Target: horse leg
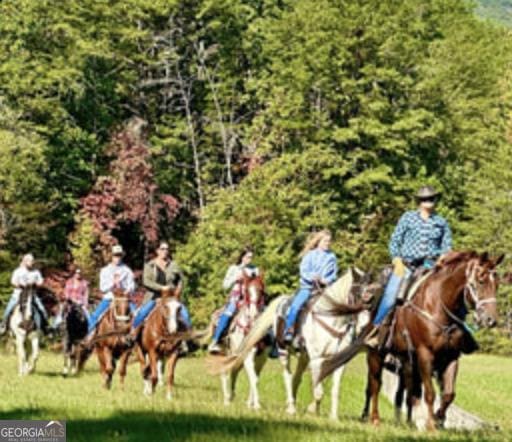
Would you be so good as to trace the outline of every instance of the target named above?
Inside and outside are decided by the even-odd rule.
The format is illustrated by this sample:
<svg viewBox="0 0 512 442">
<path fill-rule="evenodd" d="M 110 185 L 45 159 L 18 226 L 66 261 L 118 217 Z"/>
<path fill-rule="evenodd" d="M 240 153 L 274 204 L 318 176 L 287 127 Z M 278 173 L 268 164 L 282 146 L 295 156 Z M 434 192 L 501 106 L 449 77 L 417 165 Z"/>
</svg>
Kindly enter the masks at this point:
<svg viewBox="0 0 512 442">
<path fill-rule="evenodd" d="M 100 373 L 103 379 L 105 379 L 106 375 L 106 365 L 105 356 L 103 352 L 103 348 L 97 346 L 96 351 L 96 352 L 100 369 Z"/>
<path fill-rule="evenodd" d="M 151 349 L 148 353 L 150 370 L 150 386 L 151 388 L 150 393 L 153 394 L 158 381 L 158 372 L 157 370 L 158 356 L 155 349 Z"/>
<path fill-rule="evenodd" d="M 39 336 L 37 332 L 34 332 L 31 337 L 31 353 L 30 362 L 27 369 L 28 373 L 32 373 L 35 371 L 36 365 L 39 355 Z"/>
<path fill-rule="evenodd" d="M 395 423 L 400 425 L 402 416 L 402 409 L 405 391 L 405 368 L 402 368 L 397 375 L 398 377 L 398 384 L 394 399 Z"/>
<path fill-rule="evenodd" d="M 164 362 L 162 358 L 159 358 L 157 363 L 158 381 L 158 386 L 164 386 L 164 371 L 163 373 Z"/>
<path fill-rule="evenodd" d="M 64 362 L 63 366 L 62 373 L 63 376 L 67 376 L 69 370 L 69 366 L 68 359 L 70 358 L 68 344 L 68 335 L 66 330 L 62 339 L 63 354 Z"/>
<path fill-rule="evenodd" d="M 333 374 L 333 377 L 331 391 L 331 409 L 330 418 L 333 420 L 338 420 L 339 395 L 340 389 L 341 379 L 345 369 L 345 365 L 342 366 L 335 370 Z"/>
<path fill-rule="evenodd" d="M 382 358 L 376 351 L 369 351 L 367 356 L 368 370 L 368 381 L 367 390 L 371 397 L 371 414 L 370 416 L 372 424 L 376 426 L 380 424 L 380 418 L 378 408 L 378 398 L 381 386 L 383 362 Z"/>
<path fill-rule="evenodd" d="M 104 388 L 109 389 L 111 388 L 112 382 L 113 370 L 114 372 L 113 357 L 111 351 L 107 346 L 103 347 L 104 362 L 105 366 L 104 367 Z"/>
<path fill-rule="evenodd" d="M 131 350 L 127 350 L 125 351 L 124 351 L 120 358 L 119 365 L 119 372 L 121 389 L 124 390 L 126 374 L 127 374 L 127 367 L 129 358 L 131 354 Z"/>
<path fill-rule="evenodd" d="M 279 360 L 283 368 L 283 375 L 287 397 L 287 405 L 286 412 L 292 415 L 296 413 L 296 409 L 295 400 L 293 392 L 293 375 L 291 371 L 290 356 L 289 352 L 287 352 L 279 355 Z"/>
<path fill-rule="evenodd" d="M 420 376 L 425 389 L 425 400 L 427 407 L 427 417 L 425 426 L 428 431 L 432 431 L 435 430 L 435 421 L 433 408 L 435 397 L 435 393 L 432 381 L 433 368 L 432 367 L 433 357 L 430 351 L 424 347 L 420 347 L 417 351 Z"/>
<path fill-rule="evenodd" d="M 255 355 L 255 357 L 254 361 L 256 378 L 257 382 L 259 382 L 259 377 L 268 357 L 268 353 L 265 351 L 263 351 L 258 354 Z M 260 409 L 261 407 L 259 400 L 259 392 L 257 388 L 256 389 L 256 396 L 254 400 L 253 399 L 254 409 Z"/>
<path fill-rule="evenodd" d="M 172 400 L 172 392 L 174 385 L 175 368 L 177 363 L 179 353 L 177 348 L 168 358 L 167 363 L 167 385 L 166 400 Z"/>
<path fill-rule="evenodd" d="M 244 365 L 249 381 L 249 395 L 247 403 L 248 408 L 253 408 L 257 410 L 261 408 L 259 403 L 258 390 L 258 376 L 255 367 L 256 350 L 254 347 L 244 361 Z"/>
<path fill-rule="evenodd" d="M 440 377 L 441 377 L 442 394 L 440 407 L 436 414 L 436 418 L 440 426 L 443 426 L 446 418 L 446 412 L 448 408 L 455 398 L 455 383 L 457 375 L 458 369 L 458 360 L 454 360 L 449 363 Z"/>
<path fill-rule="evenodd" d="M 26 373 L 26 352 L 24 338 L 24 334 L 18 330 L 16 333 L 16 345 L 18 357 L 19 376 L 23 376 L 28 373 Z"/>
</svg>

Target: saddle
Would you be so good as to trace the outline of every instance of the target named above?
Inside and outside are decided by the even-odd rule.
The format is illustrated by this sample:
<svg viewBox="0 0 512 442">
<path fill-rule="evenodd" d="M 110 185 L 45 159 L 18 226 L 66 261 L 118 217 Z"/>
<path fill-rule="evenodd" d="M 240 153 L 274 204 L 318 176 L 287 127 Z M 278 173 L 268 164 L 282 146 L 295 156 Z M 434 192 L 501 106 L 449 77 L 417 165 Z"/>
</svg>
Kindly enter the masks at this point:
<svg viewBox="0 0 512 442">
<path fill-rule="evenodd" d="M 303 324 L 305 315 L 309 312 L 320 297 L 322 293 L 322 290 L 315 290 L 308 301 L 300 311 L 293 331 L 294 338 L 298 344 L 296 350 L 301 350 L 304 346 L 304 340 L 302 334 L 302 324 Z M 286 348 L 286 344 L 284 343 L 285 329 L 285 322 L 294 297 L 292 295 L 281 305 L 276 316 L 275 330 L 276 340 L 279 348 Z"/>
</svg>

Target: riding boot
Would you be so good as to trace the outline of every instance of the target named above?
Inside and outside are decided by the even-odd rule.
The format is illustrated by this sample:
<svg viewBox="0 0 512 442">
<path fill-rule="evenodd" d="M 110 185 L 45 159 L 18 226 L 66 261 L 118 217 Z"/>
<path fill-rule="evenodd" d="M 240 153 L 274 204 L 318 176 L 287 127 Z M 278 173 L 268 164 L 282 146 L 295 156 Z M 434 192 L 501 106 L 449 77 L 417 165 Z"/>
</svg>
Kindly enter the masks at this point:
<svg viewBox="0 0 512 442">
<path fill-rule="evenodd" d="M 388 335 L 390 331 L 394 317 L 394 313 L 395 309 L 393 308 L 388 314 L 383 321 L 379 328 L 378 339 L 378 350 L 382 352 L 383 351 L 387 350 L 390 343 L 388 339 Z"/>
<path fill-rule="evenodd" d="M 4 335 L 7 331 L 7 324 L 9 323 L 10 315 L 6 318 L 6 319 L 1 321 L 0 324 L 0 336 Z"/>
</svg>

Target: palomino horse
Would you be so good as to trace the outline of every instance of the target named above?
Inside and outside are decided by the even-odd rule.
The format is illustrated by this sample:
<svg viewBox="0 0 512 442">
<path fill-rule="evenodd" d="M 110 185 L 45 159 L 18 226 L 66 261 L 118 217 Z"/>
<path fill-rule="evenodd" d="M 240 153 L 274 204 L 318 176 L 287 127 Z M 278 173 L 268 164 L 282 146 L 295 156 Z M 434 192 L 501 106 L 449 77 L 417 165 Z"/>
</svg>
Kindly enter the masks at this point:
<svg viewBox="0 0 512 442">
<path fill-rule="evenodd" d="M 64 357 L 63 375 L 66 376 L 69 372 L 73 375 L 79 372 L 85 360 L 85 353 L 87 350 L 80 344 L 87 334 L 88 328 L 88 320 L 83 308 L 77 303 L 70 300 L 66 300 L 63 307 L 63 312 L 64 321 L 62 325 L 63 331 L 63 336 L 62 340 Z"/>
<path fill-rule="evenodd" d="M 161 367 L 166 358 L 167 386 L 166 398 L 171 401 L 174 384 L 175 367 L 178 359 L 181 341 L 192 338 L 190 333 L 180 333 L 179 313 L 182 305 L 179 299 L 180 285 L 175 291 L 163 290 L 161 296 L 157 301 L 155 307 L 149 315 L 137 336 L 137 354 L 141 367 L 141 371 L 144 381 L 144 394 L 149 395 L 153 394 L 157 383 L 162 378 Z"/>
<path fill-rule="evenodd" d="M 121 386 L 124 387 L 124 382 L 126 374 L 127 361 L 131 353 L 131 348 L 126 342 L 125 337 L 128 333 L 130 329 L 131 314 L 130 313 L 130 299 L 121 289 L 116 289 L 110 306 L 99 322 L 96 333 L 93 339 L 93 343 L 98 359 L 100 366 L 100 371 L 104 380 L 104 386 L 107 390 L 111 387 L 112 379 L 117 360 L 120 359 L 120 368 L 119 373 Z"/>
<path fill-rule="evenodd" d="M 245 341 L 259 315 L 264 302 L 265 293 L 264 282 L 262 273 L 250 276 L 244 271 L 241 283 L 242 292 L 239 310 L 233 320 L 227 335 L 227 355 L 236 355 L 237 350 Z M 249 396 L 247 402 L 248 407 L 256 410 L 261 408 L 259 399 L 258 386 L 259 376 L 268 356 L 261 341 L 264 337 L 263 333 L 258 340 L 253 341 L 244 353 L 244 357 L 237 366 L 230 370 L 225 370 L 220 373 L 225 405 L 229 405 L 233 400 L 238 374 L 243 364 L 249 380 Z M 225 361 L 227 357 L 219 356 L 210 356 L 208 360 L 213 373 L 219 372 L 216 367 Z"/>
<path fill-rule="evenodd" d="M 468 334 L 461 314 L 471 308 L 475 309 L 478 322 L 487 327 L 495 327 L 497 319 L 496 294 L 498 283 L 495 267 L 502 261 L 503 255 L 496 259 L 490 259 L 487 253 L 480 255 L 474 252 L 453 252 L 441 262 L 419 288 L 412 300 L 408 301 L 396 311 L 395 323 L 391 331 L 390 348 L 384 351 L 370 350 L 368 354 L 368 381 L 366 393 L 367 399 L 363 417 L 368 417 L 368 407 L 371 400 L 371 420 L 376 426 L 379 422 L 378 399 L 385 354 L 389 352 L 399 358 L 403 367 L 405 384 L 407 391 L 407 418 L 411 423 L 413 408 L 420 404 L 423 384 L 428 412 L 426 428 L 430 430 L 435 429 L 436 419 L 441 426 L 445 419 L 447 410 L 455 396 L 455 384 L 458 367 L 458 360 L 462 352 L 473 347 L 467 343 L 473 339 Z M 345 356 L 354 352 L 346 352 L 336 356 L 322 367 L 321 377 L 325 376 L 349 359 Z M 434 406 L 435 392 L 431 381 L 435 372 L 441 388 L 441 404 L 439 410 L 434 414 Z M 397 418 L 400 412 L 396 410 Z"/>
<path fill-rule="evenodd" d="M 40 315 L 40 313 L 35 311 L 34 298 L 37 294 L 37 289 L 35 285 L 29 285 L 21 289 L 18 304 L 10 317 L 9 326 L 16 339 L 16 344 L 18 359 L 19 375 L 22 376 L 32 373 L 35 369 L 39 353 L 40 326 L 35 319 L 35 315 Z M 27 359 L 27 340 L 30 340 L 30 357 Z M 40 321 L 44 320 L 40 317 Z"/>
<path fill-rule="evenodd" d="M 304 372 L 309 362 L 313 380 L 314 400 L 309 406 L 307 410 L 317 413 L 323 393 L 322 385 L 317 381 L 321 362 L 352 343 L 353 327 L 363 327 L 368 319 L 368 315 L 358 315 L 368 308 L 368 303 L 372 295 L 364 283 L 363 277 L 358 271 L 349 270 L 346 274 L 325 290 L 307 306 L 298 328 L 304 339 L 304 346 L 298 353 L 298 360 L 296 370 L 293 374 L 290 367 L 291 351 L 280 349 L 279 359 L 282 365 L 287 396 L 287 413 L 296 414 L 296 395 Z M 290 297 L 281 296 L 270 303 L 268 307 L 257 320 L 249 334 L 232 357 L 226 359 L 215 368 L 219 371 L 228 373 L 237 370 L 255 344 L 263 338 L 270 328 L 276 329 L 279 318 L 285 313 Z M 340 381 L 343 370 L 342 366 L 335 374 L 332 387 L 332 398 L 331 417 L 337 420 Z"/>
</svg>

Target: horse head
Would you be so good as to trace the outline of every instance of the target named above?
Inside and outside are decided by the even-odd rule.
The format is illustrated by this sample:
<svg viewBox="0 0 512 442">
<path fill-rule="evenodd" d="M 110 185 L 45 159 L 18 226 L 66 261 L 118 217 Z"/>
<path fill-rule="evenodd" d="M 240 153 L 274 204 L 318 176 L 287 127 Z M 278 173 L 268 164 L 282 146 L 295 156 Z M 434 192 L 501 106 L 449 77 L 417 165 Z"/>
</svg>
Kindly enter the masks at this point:
<svg viewBox="0 0 512 442">
<path fill-rule="evenodd" d="M 264 303 L 265 294 L 264 275 L 263 271 L 253 271 L 251 270 L 247 271 L 243 270 L 241 286 L 242 288 L 242 298 L 243 304 L 249 308 L 249 315 L 251 320 L 255 319 L 259 312 L 260 308 Z"/>
<path fill-rule="evenodd" d="M 131 319 L 130 312 L 130 300 L 127 294 L 120 288 L 113 289 L 113 295 L 112 310 L 115 321 L 127 322 Z"/>
<path fill-rule="evenodd" d="M 497 325 L 498 313 L 496 296 L 499 283 L 499 279 L 495 268 L 504 260 L 504 254 L 492 259 L 486 251 L 485 253 L 476 256 L 469 261 L 466 268 L 466 282 L 464 290 L 464 300 L 467 305 L 475 309 L 475 317 L 476 321 L 479 325 L 491 328 Z"/>
<path fill-rule="evenodd" d="M 171 334 L 177 333 L 179 330 L 179 321 L 178 321 L 180 310 L 182 307 L 181 303 L 174 297 L 169 297 L 165 298 L 162 298 L 162 306 L 164 310 L 164 314 L 163 315 L 168 333 Z"/>
</svg>

